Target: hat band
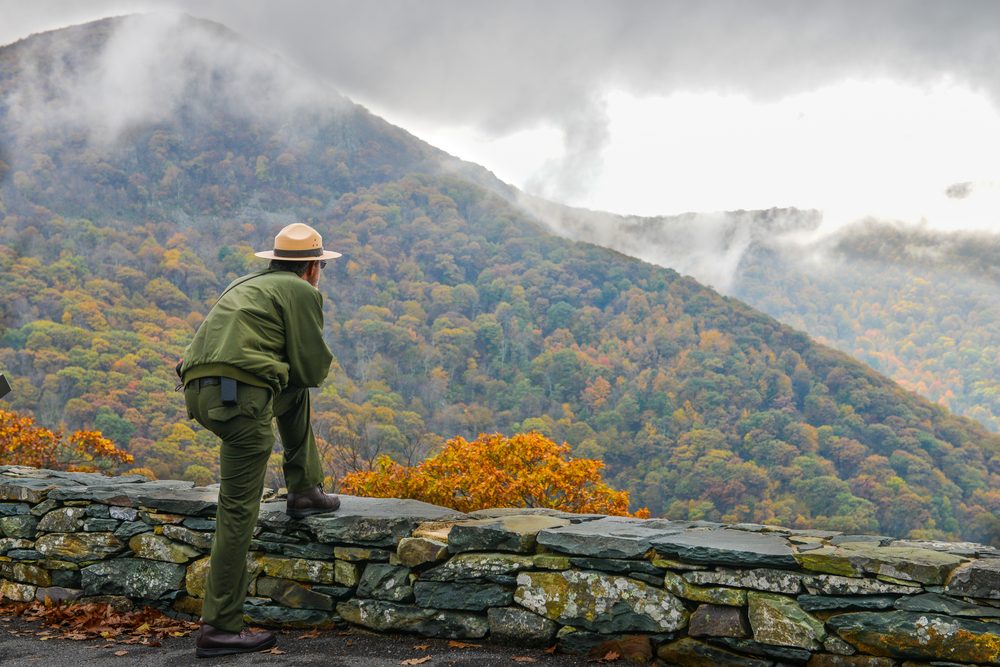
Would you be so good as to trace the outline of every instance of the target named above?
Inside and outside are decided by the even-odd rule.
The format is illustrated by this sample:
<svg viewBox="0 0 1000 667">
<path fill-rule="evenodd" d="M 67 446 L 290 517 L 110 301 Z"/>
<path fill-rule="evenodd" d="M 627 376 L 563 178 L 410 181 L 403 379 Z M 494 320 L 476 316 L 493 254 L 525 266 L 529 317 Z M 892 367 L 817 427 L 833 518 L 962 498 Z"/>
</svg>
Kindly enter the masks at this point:
<svg viewBox="0 0 1000 667">
<path fill-rule="evenodd" d="M 300 258 L 305 257 L 317 257 L 322 256 L 324 252 L 322 248 L 318 248 L 302 250 L 288 250 L 275 248 L 273 251 L 274 257 Z"/>
</svg>

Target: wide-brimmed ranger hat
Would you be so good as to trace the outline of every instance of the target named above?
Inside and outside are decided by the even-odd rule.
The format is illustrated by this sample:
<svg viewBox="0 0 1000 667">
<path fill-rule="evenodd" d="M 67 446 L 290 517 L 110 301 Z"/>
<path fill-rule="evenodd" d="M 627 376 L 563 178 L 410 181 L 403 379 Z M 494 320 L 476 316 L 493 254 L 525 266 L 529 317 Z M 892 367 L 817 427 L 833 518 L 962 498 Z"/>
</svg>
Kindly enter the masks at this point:
<svg viewBox="0 0 1000 667">
<path fill-rule="evenodd" d="M 286 261 L 310 261 L 331 259 L 341 257 L 340 253 L 324 250 L 321 235 L 310 226 L 300 223 L 294 223 L 283 228 L 275 238 L 273 250 L 258 252 L 254 254 L 258 257 Z"/>
</svg>

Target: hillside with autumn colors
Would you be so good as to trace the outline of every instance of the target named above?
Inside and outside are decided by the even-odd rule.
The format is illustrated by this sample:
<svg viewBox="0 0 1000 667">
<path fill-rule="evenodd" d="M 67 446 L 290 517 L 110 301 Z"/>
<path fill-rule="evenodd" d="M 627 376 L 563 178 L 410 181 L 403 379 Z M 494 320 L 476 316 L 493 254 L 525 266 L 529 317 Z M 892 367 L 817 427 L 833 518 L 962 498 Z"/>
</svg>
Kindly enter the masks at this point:
<svg viewBox="0 0 1000 667">
<path fill-rule="evenodd" d="M 657 517 L 756 522 L 904 535 L 992 540 L 1000 531 L 1000 436 L 904 389 L 855 359 L 679 274 L 600 247 L 556 237 L 483 183 L 503 193 L 485 172 L 455 160 L 296 73 L 215 23 L 142 17 L 109 20 L 31 37 L 0 50 L 0 368 L 15 385 L 4 404 L 47 425 L 99 429 L 157 475 L 211 482 L 218 473 L 216 439 L 187 419 L 172 367 L 222 289 L 235 278 L 264 264 L 253 256 L 289 221 L 309 222 L 345 257 L 330 263 L 319 286 L 325 297 L 326 338 L 337 359 L 327 382 L 315 395 L 314 420 L 328 466 L 338 473 L 364 468 L 380 452 L 413 464 L 454 436 L 473 440 L 480 432 L 540 433 L 571 446 L 575 455 L 605 462 L 604 478 Z M 135 72 L 117 70 L 128 53 Z M 118 86 L 133 73 L 145 84 Z"/>
</svg>

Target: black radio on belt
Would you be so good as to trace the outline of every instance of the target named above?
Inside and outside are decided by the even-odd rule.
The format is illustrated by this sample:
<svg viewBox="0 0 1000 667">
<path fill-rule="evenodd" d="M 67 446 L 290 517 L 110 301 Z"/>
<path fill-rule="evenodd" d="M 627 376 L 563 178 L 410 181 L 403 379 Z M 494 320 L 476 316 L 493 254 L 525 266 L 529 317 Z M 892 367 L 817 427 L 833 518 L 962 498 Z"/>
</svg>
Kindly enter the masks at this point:
<svg viewBox="0 0 1000 667">
<path fill-rule="evenodd" d="M 234 379 L 226 377 L 221 377 L 221 401 L 223 405 L 237 405 L 237 381 Z"/>
</svg>

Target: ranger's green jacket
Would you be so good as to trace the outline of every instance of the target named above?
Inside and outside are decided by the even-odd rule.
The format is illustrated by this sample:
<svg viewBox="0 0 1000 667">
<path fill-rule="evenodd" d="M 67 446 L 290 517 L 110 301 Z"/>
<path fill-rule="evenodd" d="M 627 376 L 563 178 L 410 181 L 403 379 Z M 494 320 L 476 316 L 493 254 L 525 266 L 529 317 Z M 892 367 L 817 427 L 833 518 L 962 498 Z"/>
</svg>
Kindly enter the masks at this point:
<svg viewBox="0 0 1000 667">
<path fill-rule="evenodd" d="M 184 384 L 201 377 L 224 376 L 252 385 L 271 388 L 276 396 L 288 385 L 300 387 L 319 387 L 327 376 L 333 356 L 323 339 L 322 295 L 308 283 L 291 272 L 266 270 L 235 280 L 207 316 L 185 352 L 181 372 Z"/>
</svg>

